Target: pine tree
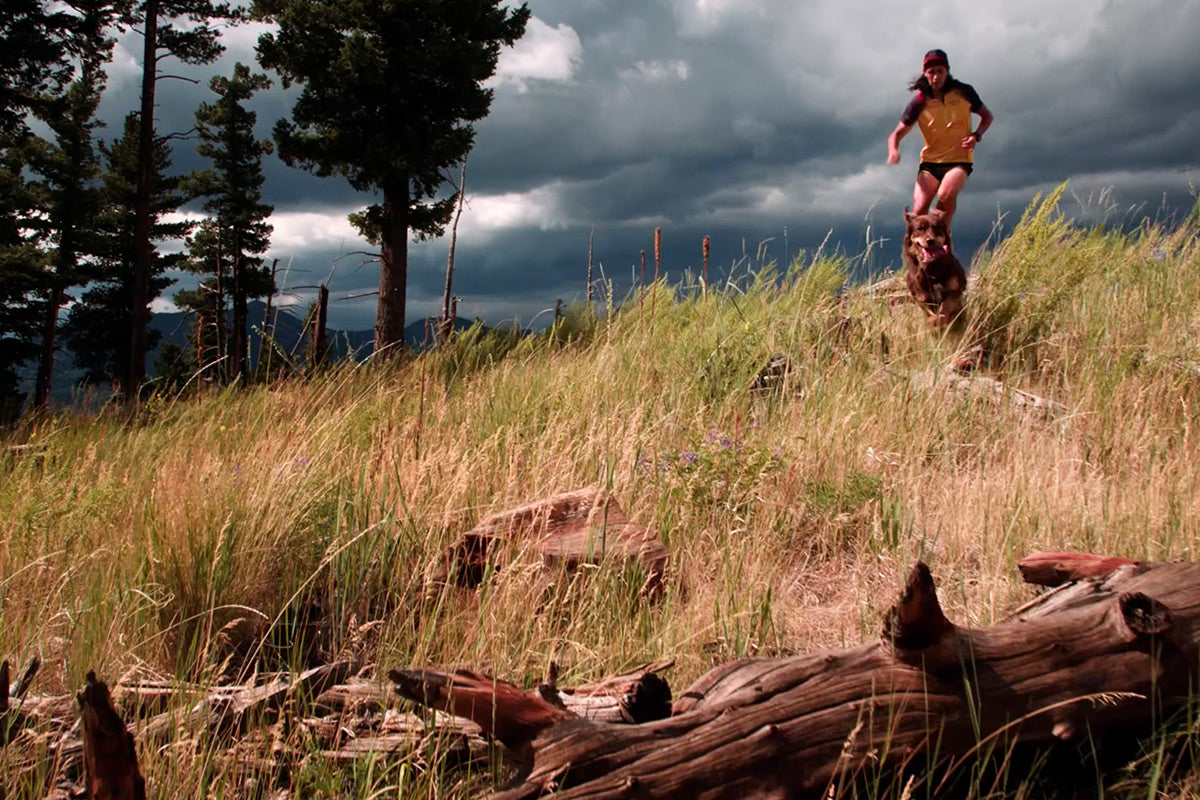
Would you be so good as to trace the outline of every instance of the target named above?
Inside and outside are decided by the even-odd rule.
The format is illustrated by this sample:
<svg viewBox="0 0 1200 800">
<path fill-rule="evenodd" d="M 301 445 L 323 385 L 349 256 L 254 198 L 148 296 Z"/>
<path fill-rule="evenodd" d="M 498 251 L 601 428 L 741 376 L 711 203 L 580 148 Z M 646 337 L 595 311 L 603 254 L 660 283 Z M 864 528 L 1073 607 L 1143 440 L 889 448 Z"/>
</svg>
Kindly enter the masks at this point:
<svg viewBox="0 0 1200 800">
<path fill-rule="evenodd" d="M 148 340 L 149 306 L 153 290 L 153 199 L 159 195 L 155 164 L 158 145 L 154 123 L 155 93 L 159 77 L 158 64 L 162 59 L 173 58 L 185 64 L 196 65 L 211 63 L 225 50 L 219 40 L 218 23 L 241 20 L 243 14 L 230 3 L 213 0 L 142 0 L 134 4 L 130 19 L 142 27 L 143 41 L 142 85 L 138 141 L 142 143 L 139 152 L 134 209 L 134 242 L 131 283 L 132 334 L 130 338 L 128 380 L 124 387 L 128 397 L 135 397 L 137 388 L 145 380 L 146 354 L 152 346 Z"/>
<path fill-rule="evenodd" d="M 38 313 L 35 299 L 42 282 L 41 266 L 44 258 L 36 240 L 23 224 L 37 204 L 36 194 L 25 179 L 24 171 L 33 137 L 23 133 L 0 134 L 0 423 L 5 423 L 19 416 L 24 400 L 17 369 L 37 356 Z"/>
<path fill-rule="evenodd" d="M 112 325 L 114 319 L 128 320 L 133 296 L 133 269 L 135 246 L 135 208 L 139 163 L 140 122 L 135 112 L 126 117 L 122 136 L 109 144 L 99 145 L 105 165 L 101 180 L 101 209 L 97 217 L 96 271 L 95 280 L 71 308 L 62 329 L 63 337 L 75 352 L 77 364 L 85 370 L 85 380 L 96 383 L 110 382 L 124 393 L 134 378 L 131 372 L 131 341 L 127 327 Z M 153 242 L 184 239 L 192 227 L 187 221 L 163 222 L 162 217 L 179 209 L 186 199 L 178 187 L 179 179 L 165 176 L 170 167 L 170 153 L 167 141 L 156 141 L 154 166 L 156 193 L 151 199 L 151 269 L 146 293 L 151 301 L 173 282 L 164 275 L 169 268 L 177 267 L 183 258 L 183 253 L 160 254 L 153 249 Z M 157 343 L 158 335 L 151 331 L 147 335 L 147 346 L 152 349 Z"/>
<path fill-rule="evenodd" d="M 69 3 L 44 0 L 5 0 L 0 17 L 0 136 L 25 131 L 28 113 L 38 111 L 46 99 L 60 94 L 79 75 L 78 64 L 94 53 L 107 57 L 107 52 L 100 40 L 100 32 L 128 9 L 125 0 L 73 0 Z"/>
<path fill-rule="evenodd" d="M 446 178 L 445 171 L 465 158 L 475 140 L 472 122 L 485 117 L 493 94 L 481 84 L 494 74 L 501 46 L 513 44 L 523 33 L 530 13 L 525 4 L 511 11 L 498 0 L 392 0 L 257 0 L 255 14 L 278 25 L 277 32 L 262 35 L 257 48 L 261 65 L 279 72 L 285 88 L 296 82 L 303 86 L 289 120 L 280 121 L 273 130 L 282 160 L 326 176 L 340 174 L 357 190 L 381 192 L 383 200 L 350 219 L 381 252 L 379 298 L 375 332 L 376 353 L 385 353 L 403 343 L 409 236 L 440 236 L 453 209 L 454 195 L 434 200 Z"/>
<path fill-rule="evenodd" d="M 35 386 L 34 405 L 42 408 L 48 404 L 53 371 L 58 321 L 61 309 L 68 299 L 68 290 L 86 283 L 95 276 L 88 256 L 97 249 L 95 224 L 99 209 L 99 158 L 92 135 L 101 124 L 96 118 L 102 87 L 102 75 L 97 64 L 68 89 L 50 113 L 41 114 L 53 134 L 53 140 L 43 142 L 30 160 L 30 168 L 37 178 L 34 185 L 39 190 L 43 201 L 42 212 L 27 223 L 29 229 L 40 231 L 45 257 L 40 303 L 41 325 L 40 357 Z"/>
<path fill-rule="evenodd" d="M 226 357 L 227 376 L 248 380 L 248 301 L 274 292 L 270 270 L 264 265 L 262 255 L 268 249 L 271 227 L 266 221 L 274 207 L 262 203 L 262 156 L 272 151 L 271 141 L 255 139 L 254 130 L 257 115 L 243 105 L 257 91 L 269 88 L 270 82 L 264 74 L 251 74 L 249 67 L 238 63 L 230 77 L 215 76 L 209 84 L 219 100 L 201 105 L 196 114 L 197 152 L 211 161 L 212 168 L 188 176 L 186 187 L 193 196 L 204 198 L 202 209 L 209 215 L 189 242 L 189 258 L 185 269 L 210 275 L 197 291 L 176 294 L 177 304 L 194 308 L 216 322 L 218 353 Z M 226 297 L 232 301 L 233 317 L 227 340 L 224 334 Z"/>
<path fill-rule="evenodd" d="M 87 192 L 90 137 L 101 66 L 110 56 L 112 41 L 105 33 L 125 4 L 103 0 L 76 0 L 70 4 L 36 0 L 8 0 L 0 17 L 0 335 L 0 416 L 11 419 L 21 408 L 17 369 L 36 357 L 40 336 L 42 357 L 38 388 L 39 400 L 43 400 L 48 390 L 56 308 L 77 250 L 78 222 L 86 217 L 83 199 Z M 29 122 L 36 115 L 52 133 L 54 141 L 44 142 L 32 133 Z"/>
</svg>

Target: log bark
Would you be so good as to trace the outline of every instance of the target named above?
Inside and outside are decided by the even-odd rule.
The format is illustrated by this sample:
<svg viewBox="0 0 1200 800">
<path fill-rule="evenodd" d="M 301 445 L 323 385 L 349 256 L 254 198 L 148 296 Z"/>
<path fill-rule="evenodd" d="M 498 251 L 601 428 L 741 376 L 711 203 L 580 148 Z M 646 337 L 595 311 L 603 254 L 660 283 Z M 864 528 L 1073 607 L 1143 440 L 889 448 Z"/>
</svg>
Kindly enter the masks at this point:
<svg viewBox="0 0 1200 800">
<path fill-rule="evenodd" d="M 432 670 L 392 670 L 388 674 L 400 696 L 443 712 L 471 720 L 486 734 L 499 741 L 521 758 L 527 760 L 532 756 L 531 743 L 544 730 L 561 721 L 574 719 L 587 720 L 602 724 L 625 724 L 638 723 L 666 717 L 670 711 L 670 689 L 657 673 L 671 666 L 672 661 L 640 666 L 632 671 L 574 690 L 560 691 L 556 686 L 557 666 L 552 664 L 549 678 L 533 692 L 527 692 L 511 683 L 467 670 L 459 670 L 449 673 Z"/>
<path fill-rule="evenodd" d="M 1070 582 L 1107 576 L 1122 566 L 1138 564 L 1135 560 L 1119 557 L 1109 557 L 1077 552 L 1040 552 L 1029 555 L 1018 562 L 1018 568 L 1025 582 L 1048 587 L 1056 587 Z"/>
<path fill-rule="evenodd" d="M 773 659 L 748 659 L 718 668 L 702 677 L 676 700 L 671 718 L 639 725 L 605 725 L 567 715 L 545 714 L 545 725 L 528 744 L 533 766 L 519 783 L 495 796 L 496 800 L 527 800 L 533 798 L 815 798 L 835 795 L 868 777 L 900 780 L 905 774 L 944 775 L 985 758 L 1006 759 L 1016 748 L 1093 745 L 1117 735 L 1150 730 L 1187 699 L 1196 674 L 1200 627 L 1200 564 L 1119 565 L 1111 574 L 1056 588 L 997 625 L 973 630 L 953 625 L 942 612 L 928 567 L 917 563 L 899 603 L 887 614 L 880 640 L 852 649 Z M 1094 576 L 1115 565 L 1099 557 L 1088 565 Z"/>
</svg>

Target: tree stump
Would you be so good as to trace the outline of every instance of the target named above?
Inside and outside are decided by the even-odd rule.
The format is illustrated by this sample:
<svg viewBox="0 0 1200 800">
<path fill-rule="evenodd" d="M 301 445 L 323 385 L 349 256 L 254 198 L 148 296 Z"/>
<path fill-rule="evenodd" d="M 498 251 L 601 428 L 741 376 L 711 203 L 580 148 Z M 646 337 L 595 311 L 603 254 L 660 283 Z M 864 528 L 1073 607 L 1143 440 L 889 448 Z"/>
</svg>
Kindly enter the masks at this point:
<svg viewBox="0 0 1200 800">
<path fill-rule="evenodd" d="M 88 671 L 84 688 L 77 696 L 81 714 L 87 797 L 91 800 L 146 800 L 144 780 L 138 768 L 134 738 L 113 705 L 109 689 L 104 682 L 97 681 L 94 672 Z"/>
</svg>

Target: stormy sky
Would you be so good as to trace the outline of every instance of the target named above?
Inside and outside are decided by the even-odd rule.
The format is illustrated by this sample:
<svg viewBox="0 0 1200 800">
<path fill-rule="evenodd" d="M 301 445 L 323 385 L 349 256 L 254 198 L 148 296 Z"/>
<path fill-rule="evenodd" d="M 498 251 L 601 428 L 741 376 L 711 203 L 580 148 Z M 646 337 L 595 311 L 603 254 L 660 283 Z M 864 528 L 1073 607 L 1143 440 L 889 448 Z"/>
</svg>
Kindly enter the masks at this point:
<svg viewBox="0 0 1200 800">
<path fill-rule="evenodd" d="M 673 276 L 700 269 L 702 236 L 711 235 L 710 277 L 754 268 L 760 258 L 786 263 L 800 252 L 843 252 L 860 270 L 881 273 L 898 266 L 901 209 L 910 202 L 921 137 L 915 129 L 903 142 L 901 165 L 886 166 L 886 140 L 906 102 L 923 53 L 934 46 L 948 51 L 952 75 L 974 86 L 996 119 L 976 153 L 976 169 L 961 197 L 955 223 L 956 247 L 964 261 L 995 231 L 1009 230 L 1033 197 L 1070 180 L 1064 211 L 1089 222 L 1131 225 L 1142 219 L 1176 221 L 1194 205 L 1200 171 L 1200 0 L 929 0 L 911 4 L 862 0 L 528 0 L 533 15 L 523 39 L 500 59 L 491 114 L 480 123 L 467 169 L 467 206 L 458 230 L 455 281 L 460 316 L 541 324 L 556 301 L 583 297 L 590 236 L 597 270 L 616 282 L 619 301 L 639 268 L 641 250 L 652 262 L 653 230 L 663 231 L 663 269 Z M 275 206 L 271 258 L 279 258 L 282 299 L 306 304 L 318 282 L 331 285 L 330 326 L 349 330 L 373 327 L 378 270 L 345 215 L 378 199 L 354 191 L 340 178 L 321 179 L 271 158 L 265 164 L 265 200 Z M 198 85 L 172 79 L 159 85 L 159 133 L 188 130 L 213 74 L 229 74 L 235 60 L 251 64 L 260 26 L 245 25 L 226 32 L 227 54 L 213 67 L 163 67 L 200 80 Z M 409 265 L 408 320 L 440 312 L 449 239 L 413 245 Z M 139 39 L 131 35 L 120 42 L 102 109 L 111 133 L 138 101 Z M 296 91 L 284 92 L 277 83 L 253 101 L 262 137 L 288 112 Z M 176 170 L 204 166 L 186 140 L 175 143 Z"/>
</svg>

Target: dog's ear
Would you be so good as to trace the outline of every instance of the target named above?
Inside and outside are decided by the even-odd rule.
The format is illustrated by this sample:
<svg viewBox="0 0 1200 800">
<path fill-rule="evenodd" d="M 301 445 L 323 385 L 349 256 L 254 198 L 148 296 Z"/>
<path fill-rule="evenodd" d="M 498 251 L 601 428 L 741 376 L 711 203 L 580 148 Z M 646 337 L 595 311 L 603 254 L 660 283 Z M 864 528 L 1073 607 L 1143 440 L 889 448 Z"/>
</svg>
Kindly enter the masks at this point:
<svg viewBox="0 0 1200 800">
<path fill-rule="evenodd" d="M 938 208 L 934 208 L 936 209 L 931 209 L 928 213 L 936 222 L 940 222 L 944 221 L 945 216 L 945 212 Z"/>
<path fill-rule="evenodd" d="M 910 223 L 915 216 L 906 206 L 903 213 L 904 219 L 906 223 Z"/>
</svg>

